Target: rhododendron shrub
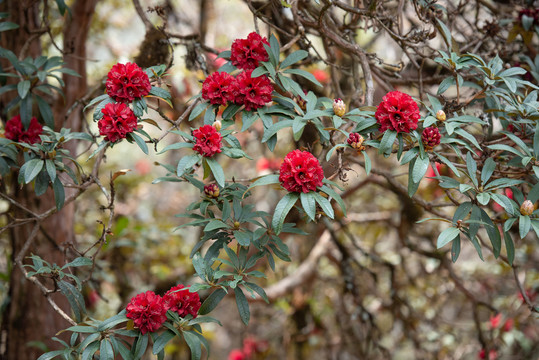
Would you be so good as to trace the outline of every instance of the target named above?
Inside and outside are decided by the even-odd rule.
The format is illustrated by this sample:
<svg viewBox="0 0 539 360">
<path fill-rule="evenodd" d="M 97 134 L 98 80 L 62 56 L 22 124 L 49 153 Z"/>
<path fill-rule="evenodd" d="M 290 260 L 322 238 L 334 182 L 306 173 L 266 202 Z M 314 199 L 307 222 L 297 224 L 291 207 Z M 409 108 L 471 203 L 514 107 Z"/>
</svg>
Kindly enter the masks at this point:
<svg viewBox="0 0 539 360">
<path fill-rule="evenodd" d="M 219 303 L 226 298 L 235 301 L 238 317 L 246 326 L 252 318 L 250 301 L 274 301 L 295 290 L 292 310 L 298 316 L 310 306 L 303 288 L 320 268 L 335 280 L 336 287 L 324 292 L 325 301 L 338 300 L 338 322 L 344 335 L 338 346 L 357 345 L 357 321 L 342 325 L 347 315 L 357 319 L 376 340 L 366 344 L 377 352 L 360 349 L 364 358 L 388 355 L 376 318 L 390 311 L 399 327 L 418 336 L 410 342 L 419 347 L 423 340 L 414 332 L 418 325 L 400 307 L 416 307 L 402 283 L 403 265 L 420 257 L 418 274 L 448 273 L 453 285 L 433 293 L 431 314 L 448 304 L 438 305 L 440 292 L 461 291 L 473 307 L 475 332 L 517 331 L 499 307 L 489 304 L 480 287 L 470 290 L 452 267 L 465 247 L 468 262 L 473 254 L 511 269 L 526 311 L 538 312 L 533 289 L 521 283 L 519 269 L 534 248 L 525 241 L 539 233 L 539 183 L 538 86 L 522 78 L 525 69 L 512 67 L 495 55 L 488 58 L 452 48 L 456 43 L 436 7 L 414 4 L 423 21 L 434 29 L 445 47 L 418 65 L 415 57 L 407 67 L 438 66 L 435 75 L 412 82 L 381 83 L 402 75 L 382 58 L 366 52 L 351 36 L 340 36 L 333 10 L 349 11 L 343 2 L 328 2 L 316 18 L 303 16 L 318 6 L 295 1 L 290 12 L 297 35 L 266 38 L 255 32 L 235 41 L 218 57 L 227 62 L 212 74 L 197 53 L 199 92 L 174 109 L 166 64 L 143 69 L 134 63 L 113 65 L 98 96 L 82 98 L 79 115 L 92 117 L 100 134 L 54 130 L 50 106 L 43 105 L 43 59 L 22 60 L 3 50 L 0 55 L 14 65 L 9 77 L 20 82 L 1 86 L 2 93 L 17 92 L 11 111 L 20 110 L 22 116 L 6 123 L 0 165 L 1 177 L 40 196 L 48 192 L 54 195 L 55 207 L 35 213 L 6 194 L 1 197 L 18 210 L 11 215 L 9 228 L 30 224 L 34 227 L 14 261 L 20 274 L 40 287 L 54 309 L 59 308 L 50 293 L 61 292 L 71 307 L 71 312 L 57 311 L 71 325 L 64 333 L 71 335 L 70 343 L 61 341 L 62 349 L 43 354 L 41 360 L 57 356 L 108 359 L 142 359 L 147 351 L 163 359 L 171 341 L 185 342 L 195 360 L 210 352 L 205 323 L 219 324 Z M 100 174 L 104 161 L 120 144 L 130 149 L 138 147 L 153 160 L 161 172 L 151 186 L 165 188 L 172 199 L 189 187 L 189 196 L 180 197 L 177 214 L 169 214 L 177 229 L 196 228 L 190 233 L 195 240 L 187 256 L 194 272 L 181 271 L 190 281 L 159 291 L 158 279 L 124 298 L 121 312 L 107 319 L 96 319 L 86 309 L 82 287 L 92 285 L 104 251 L 118 251 L 122 227 L 115 227 L 115 196 L 124 190 L 114 184 L 128 169 Z M 92 186 L 102 193 L 96 207 L 105 214 L 92 234 L 95 240 L 87 249 L 66 242 L 65 261 L 60 266 L 28 252 L 41 221 L 75 200 Z M 288 247 L 300 239 L 312 251 L 302 267 L 286 266 L 292 277 L 265 292 L 260 277 L 299 256 Z M 383 188 L 385 207 L 398 200 L 399 216 L 388 216 L 355 192 L 367 184 Z M 265 355 L 266 343 L 245 339 L 242 350 L 227 351 L 229 358 L 248 358 Z M 466 354 L 497 354 L 498 338 L 483 336 Z M 357 223 L 379 222 L 375 242 L 358 241 Z M 406 250 L 396 256 L 386 256 L 384 236 L 397 238 L 393 247 Z M 378 8 L 343 18 L 368 17 L 377 22 L 384 18 Z M 329 68 L 331 80 L 308 72 L 322 63 Z M 381 291 L 374 271 L 381 267 L 389 274 Z M 399 41 L 427 41 L 420 32 L 400 36 Z M 45 127 L 40 127 L 29 106 L 35 101 Z M 316 51 L 310 36 L 323 37 L 324 52 Z M 314 322 L 309 337 L 328 330 Z M 529 12 L 513 20 L 530 23 Z M 329 265 L 317 262 L 322 255 L 331 260 Z M 91 171 L 83 166 L 91 158 Z M 302 237 L 309 228 L 313 236 Z M 336 346 L 332 335 L 328 347 Z M 448 353 L 445 347 L 436 354 Z"/>
</svg>

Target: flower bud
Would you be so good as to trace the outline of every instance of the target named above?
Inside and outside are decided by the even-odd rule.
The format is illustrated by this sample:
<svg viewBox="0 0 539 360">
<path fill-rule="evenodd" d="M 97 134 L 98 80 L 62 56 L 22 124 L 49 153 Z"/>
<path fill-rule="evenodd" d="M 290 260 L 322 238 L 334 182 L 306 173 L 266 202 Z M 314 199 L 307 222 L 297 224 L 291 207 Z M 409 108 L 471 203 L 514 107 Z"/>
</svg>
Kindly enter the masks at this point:
<svg viewBox="0 0 539 360">
<path fill-rule="evenodd" d="M 446 120 L 446 115 L 444 111 L 440 109 L 440 110 L 437 111 L 436 115 L 436 119 L 442 122 Z"/>
<path fill-rule="evenodd" d="M 335 99 L 333 103 L 333 109 L 336 116 L 342 117 L 346 112 L 346 106 L 343 101 L 339 98 L 340 99 Z"/>
<path fill-rule="evenodd" d="M 441 135 L 438 128 L 434 127 L 429 127 L 424 129 L 421 138 L 422 138 L 422 142 L 425 147 L 426 150 L 431 150 L 436 146 L 440 144 L 441 139 Z"/>
<path fill-rule="evenodd" d="M 532 214 L 534 210 L 534 204 L 529 200 L 527 200 L 523 202 L 520 208 L 520 213 L 525 216 L 528 216 Z"/>
<path fill-rule="evenodd" d="M 214 183 L 203 186 L 205 187 L 204 188 L 204 192 L 207 196 L 212 198 L 216 198 L 220 195 L 220 191 L 218 185 Z"/>
<path fill-rule="evenodd" d="M 350 133 L 350 134 L 347 140 L 348 144 L 353 148 L 359 151 L 364 150 L 365 146 L 362 145 L 364 141 L 364 140 L 363 136 L 358 133 Z"/>
<path fill-rule="evenodd" d="M 221 122 L 218 120 L 216 120 L 213 124 L 213 126 L 216 130 L 217 131 L 219 132 L 221 130 L 222 126 Z"/>
</svg>

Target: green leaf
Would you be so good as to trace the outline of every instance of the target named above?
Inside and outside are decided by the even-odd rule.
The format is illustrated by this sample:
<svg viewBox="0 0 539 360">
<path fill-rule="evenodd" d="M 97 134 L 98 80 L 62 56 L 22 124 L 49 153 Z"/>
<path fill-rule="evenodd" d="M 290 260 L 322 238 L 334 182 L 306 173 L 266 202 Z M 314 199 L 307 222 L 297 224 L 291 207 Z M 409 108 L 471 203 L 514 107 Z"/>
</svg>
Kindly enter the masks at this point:
<svg viewBox="0 0 539 360">
<path fill-rule="evenodd" d="M 326 215 L 327 216 L 332 219 L 334 218 L 334 212 L 332 207 L 330 201 L 316 192 L 313 192 L 315 201 L 319 204 L 322 209 L 322 210 Z"/>
<path fill-rule="evenodd" d="M 152 353 L 155 355 L 162 351 L 165 348 L 166 344 L 176 336 L 175 333 L 170 330 L 168 330 L 159 335 L 159 336 L 154 342 Z"/>
<path fill-rule="evenodd" d="M 200 159 L 200 155 L 196 154 L 185 156 L 178 162 L 177 171 L 177 176 L 180 177 L 188 170 L 191 170 L 194 165 L 197 164 Z"/>
<path fill-rule="evenodd" d="M 149 339 L 148 332 L 144 335 L 140 334 L 136 339 L 136 343 L 134 349 L 132 349 L 132 351 L 134 350 L 134 355 L 133 355 L 135 359 L 141 359 L 144 354 L 146 351 Z"/>
<path fill-rule="evenodd" d="M 246 246 L 246 247 L 250 245 L 251 238 L 251 234 L 246 232 L 247 231 L 234 231 L 233 233 L 235 238 L 240 245 L 242 246 Z"/>
<path fill-rule="evenodd" d="M 441 248 L 459 236 L 460 232 L 460 230 L 454 227 L 451 227 L 446 229 L 438 236 L 437 243 L 437 249 Z"/>
<path fill-rule="evenodd" d="M 272 221 L 272 226 L 276 235 L 277 235 L 281 232 L 285 218 L 298 199 L 299 195 L 296 193 L 287 193 L 279 202 L 276 207 L 274 213 Z"/>
<path fill-rule="evenodd" d="M 308 52 L 304 50 L 299 50 L 294 52 L 287 56 L 283 62 L 281 63 L 280 68 L 283 69 L 298 62 L 302 60 L 308 56 Z"/>
<path fill-rule="evenodd" d="M 114 360 L 114 353 L 111 342 L 106 338 L 105 338 L 101 341 L 100 346 L 100 360 Z"/>
<path fill-rule="evenodd" d="M 196 118 L 203 112 L 207 109 L 210 104 L 206 102 L 202 102 L 198 104 L 197 104 L 193 110 L 191 112 L 188 120 L 191 121 Z"/>
<path fill-rule="evenodd" d="M 21 169 L 24 173 L 24 180 L 26 184 L 30 183 L 39 173 L 43 168 L 45 163 L 46 162 L 40 159 L 32 159 L 27 162 L 23 165 Z"/>
<path fill-rule="evenodd" d="M 495 161 L 491 158 L 489 158 L 485 161 L 481 174 L 481 184 L 484 186 L 488 181 L 492 175 L 495 169 L 496 165 Z"/>
<path fill-rule="evenodd" d="M 219 186 L 224 187 L 225 185 L 225 176 L 223 170 L 221 166 L 215 159 L 211 158 L 205 158 L 205 160 L 211 170 L 216 181 Z"/>
<path fill-rule="evenodd" d="M 36 101 L 38 105 L 39 111 L 46 125 L 50 127 L 50 128 L 54 128 L 54 120 L 52 110 L 50 106 L 43 98 L 39 96 L 35 96 Z"/>
<path fill-rule="evenodd" d="M 129 134 L 130 136 L 136 143 L 143 152 L 147 155 L 149 154 L 147 145 L 143 139 L 138 135 L 135 133 L 133 132 Z"/>
<path fill-rule="evenodd" d="M 56 357 L 64 354 L 64 350 L 56 350 L 54 351 L 48 352 L 40 356 L 37 360 L 48 360 L 52 359 Z"/>
<path fill-rule="evenodd" d="M 511 202 L 507 196 L 495 193 L 491 193 L 490 196 L 496 203 L 503 207 L 506 212 L 511 215 L 515 215 L 514 210 L 514 209 Z"/>
<path fill-rule="evenodd" d="M 481 208 L 481 219 L 485 224 L 485 228 L 490 241 L 493 247 L 493 253 L 496 259 L 499 257 L 501 249 L 501 236 L 498 229 L 497 225 L 495 225 L 488 214 Z"/>
<path fill-rule="evenodd" d="M 59 210 L 63 207 L 65 199 L 65 192 L 64 187 L 59 178 L 57 177 L 53 183 L 53 188 L 54 192 L 55 202 L 57 210 Z"/>
<path fill-rule="evenodd" d="M 429 160 L 428 156 L 423 157 L 419 156 L 416 159 L 415 163 L 413 168 L 412 179 L 414 183 L 419 183 L 427 171 L 428 169 L 429 164 Z"/>
<path fill-rule="evenodd" d="M 15 23 L 11 22 L 1 22 L 0 25 L 0 32 L 11 30 L 19 28 L 19 25 Z"/>
<path fill-rule="evenodd" d="M 504 239 L 507 255 L 508 262 L 512 267 L 513 263 L 515 254 L 515 250 L 513 241 L 511 236 L 508 232 L 504 232 Z"/>
<path fill-rule="evenodd" d="M 304 70 L 298 69 L 287 69 L 282 72 L 288 74 L 292 74 L 300 76 L 308 80 L 316 85 L 320 87 L 324 87 L 323 86 L 314 76 L 314 75 Z"/>
<path fill-rule="evenodd" d="M 198 313 L 201 315 L 205 315 L 209 313 L 215 309 L 219 303 L 224 297 L 227 294 L 225 290 L 221 288 L 219 288 L 209 295 L 201 306 Z"/>
<path fill-rule="evenodd" d="M 226 224 L 222 221 L 217 219 L 213 219 L 205 226 L 204 231 L 207 232 L 212 231 L 223 228 L 228 228 L 228 225 Z"/>
<path fill-rule="evenodd" d="M 241 319 L 244 324 L 247 325 L 249 324 L 250 316 L 250 311 L 248 302 L 242 290 L 238 287 L 237 286 L 234 290 L 236 301 L 237 306 L 239 313 Z"/>
<path fill-rule="evenodd" d="M 23 99 L 27 96 L 31 86 L 31 82 L 29 80 L 25 80 L 18 83 L 17 86 L 18 93 L 20 98 Z"/>
<path fill-rule="evenodd" d="M 98 341 L 93 341 L 85 348 L 82 354 L 82 360 L 92 360 L 94 356 L 93 356 L 97 351 L 100 347 L 100 342 Z"/>
<path fill-rule="evenodd" d="M 93 262 L 90 258 L 84 257 L 79 257 L 66 264 L 62 267 L 62 270 L 71 267 L 77 267 L 86 266 L 90 266 L 94 263 Z"/>
<path fill-rule="evenodd" d="M 525 215 L 520 215 L 519 218 L 519 234 L 521 239 L 525 237 L 528 233 L 530 229 L 531 225 L 530 217 Z"/>
<path fill-rule="evenodd" d="M 191 359 L 194 360 L 200 360 L 202 355 L 201 352 L 201 343 L 198 337 L 193 332 L 189 331 L 183 331 L 182 334 L 187 344 L 191 351 Z"/>
<path fill-rule="evenodd" d="M 270 174 L 260 177 L 255 181 L 247 188 L 246 192 L 255 187 L 265 185 L 276 184 L 280 183 L 278 174 Z"/>
<path fill-rule="evenodd" d="M 452 243 L 451 255 L 453 263 L 455 263 L 457 260 L 460 254 L 461 246 L 461 242 L 460 233 L 454 240 Z"/>
<path fill-rule="evenodd" d="M 316 193 L 312 192 L 308 192 L 310 193 L 300 193 L 300 198 L 302 206 L 304 210 L 309 217 L 310 219 L 314 221 L 316 212 L 316 203 L 314 195 Z"/>
<path fill-rule="evenodd" d="M 473 158 L 470 152 L 468 152 L 466 158 L 466 164 L 468 172 L 469 175 L 471 180 L 476 187 L 478 186 L 477 175 L 476 176 L 477 168 L 477 164 Z"/>
<path fill-rule="evenodd" d="M 53 161 L 54 160 L 48 159 L 46 161 L 45 159 L 46 170 L 51 182 L 54 182 L 56 178 L 56 168 Z"/>
<path fill-rule="evenodd" d="M 397 132 L 395 131 L 390 130 L 386 130 L 381 140 L 379 149 L 378 150 L 379 154 L 385 154 L 390 152 L 397 136 Z"/>
<path fill-rule="evenodd" d="M 490 199 L 491 198 L 490 193 L 482 192 L 484 193 L 478 193 L 476 196 L 477 201 L 482 205 L 485 206 L 489 203 Z"/>
</svg>

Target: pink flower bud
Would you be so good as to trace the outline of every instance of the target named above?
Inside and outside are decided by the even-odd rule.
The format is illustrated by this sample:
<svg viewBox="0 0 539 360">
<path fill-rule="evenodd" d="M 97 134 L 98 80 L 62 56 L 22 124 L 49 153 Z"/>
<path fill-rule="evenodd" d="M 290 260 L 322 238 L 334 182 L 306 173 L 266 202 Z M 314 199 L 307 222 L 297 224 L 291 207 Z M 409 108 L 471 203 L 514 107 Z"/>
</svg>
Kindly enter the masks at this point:
<svg viewBox="0 0 539 360">
<path fill-rule="evenodd" d="M 523 202 L 520 208 L 520 213 L 525 216 L 528 216 L 532 214 L 534 210 L 534 204 L 529 200 L 527 200 Z"/>
<path fill-rule="evenodd" d="M 442 110 L 438 110 L 438 112 L 436 114 L 436 119 L 442 122 L 446 120 L 446 115 L 444 111 Z"/>
</svg>

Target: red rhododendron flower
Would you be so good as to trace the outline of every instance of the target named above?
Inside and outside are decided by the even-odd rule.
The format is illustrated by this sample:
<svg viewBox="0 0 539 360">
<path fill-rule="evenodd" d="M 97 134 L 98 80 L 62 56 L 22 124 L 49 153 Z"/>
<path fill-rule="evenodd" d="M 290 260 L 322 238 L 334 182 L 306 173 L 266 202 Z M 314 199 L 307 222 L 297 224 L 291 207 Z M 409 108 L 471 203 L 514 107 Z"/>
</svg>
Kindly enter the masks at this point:
<svg viewBox="0 0 539 360">
<path fill-rule="evenodd" d="M 190 292 L 188 287 L 184 287 L 184 286 L 180 284 L 172 288 L 163 296 L 166 308 L 177 313 L 180 317 L 184 317 L 191 313 L 193 319 L 197 317 L 199 309 L 201 305 L 199 294 L 195 292 Z"/>
<path fill-rule="evenodd" d="M 5 126 L 5 134 L 4 134 L 6 138 L 15 142 L 22 142 L 30 144 L 33 144 L 41 141 L 39 136 L 43 131 L 42 125 L 38 122 L 36 117 L 32 117 L 29 126 L 27 130 L 25 130 L 23 124 L 22 124 L 20 115 L 16 115 L 8 121 Z"/>
<path fill-rule="evenodd" d="M 501 322 L 502 316 L 502 314 L 500 313 L 496 314 L 498 315 L 492 316 L 490 318 L 490 327 L 493 329 L 498 328 Z"/>
<path fill-rule="evenodd" d="M 98 127 L 101 135 L 106 137 L 104 139 L 114 143 L 124 138 L 126 138 L 127 134 L 133 132 L 137 126 L 137 119 L 131 109 L 125 103 L 109 103 L 102 109 L 103 117 L 98 122 Z"/>
<path fill-rule="evenodd" d="M 384 97 L 382 101 L 378 106 L 375 117 L 380 127 L 380 132 L 384 132 L 389 129 L 399 132 L 404 132 L 408 133 L 418 127 L 418 121 L 420 117 L 419 109 L 417 103 L 407 94 L 397 91 L 387 93 Z"/>
<path fill-rule="evenodd" d="M 267 103 L 271 101 L 271 95 L 273 91 L 273 86 L 268 77 L 265 75 L 253 78 L 251 77 L 252 69 L 239 74 L 236 79 L 237 80 L 238 92 L 235 99 L 236 104 L 241 105 L 245 105 L 245 109 L 248 111 L 254 110 L 262 107 Z"/>
<path fill-rule="evenodd" d="M 122 64 L 118 63 L 112 67 L 108 74 L 106 85 L 106 91 L 108 95 L 118 102 L 131 102 L 135 99 L 143 97 L 149 94 L 151 87 L 148 75 L 135 63 L 130 63 Z"/>
<path fill-rule="evenodd" d="M 139 294 L 132 298 L 129 304 L 126 308 L 127 312 L 126 317 L 134 320 L 134 325 L 144 334 L 148 332 L 154 332 L 159 329 L 166 320 L 167 320 L 166 315 L 167 308 L 165 307 L 165 303 L 162 298 L 151 291 L 147 291 L 147 292 Z"/>
<path fill-rule="evenodd" d="M 422 142 L 427 149 L 431 149 L 440 144 L 441 139 L 441 135 L 439 129 L 436 127 L 428 127 L 423 130 L 421 138 L 422 138 Z"/>
<path fill-rule="evenodd" d="M 211 125 L 205 125 L 197 129 L 193 130 L 192 134 L 196 141 L 193 149 L 205 157 L 211 157 L 217 153 L 220 153 L 222 145 L 221 141 L 222 137 L 220 133 Z"/>
<path fill-rule="evenodd" d="M 295 150 L 286 155 L 280 169 L 279 181 L 284 188 L 290 192 L 300 192 L 307 193 L 311 191 L 315 191 L 318 186 L 322 186 L 322 181 L 324 177 L 323 170 L 319 163 L 318 159 L 308 152 L 299 150 Z"/>
<path fill-rule="evenodd" d="M 255 32 L 251 32 L 246 39 L 236 39 L 231 46 L 231 61 L 233 65 L 241 69 L 252 70 L 259 66 L 259 61 L 267 61 L 269 57 L 266 50 L 263 45 L 264 44 L 269 45 L 268 41 Z"/>
<path fill-rule="evenodd" d="M 238 91 L 235 78 L 231 75 L 225 72 L 215 72 L 206 78 L 202 86 L 202 99 L 209 100 L 211 104 L 226 105 L 228 101 L 233 102 Z"/>
<path fill-rule="evenodd" d="M 232 349 L 228 356 L 228 360 L 247 360 L 247 358 L 246 356 L 241 350 L 237 349 Z"/>
</svg>

